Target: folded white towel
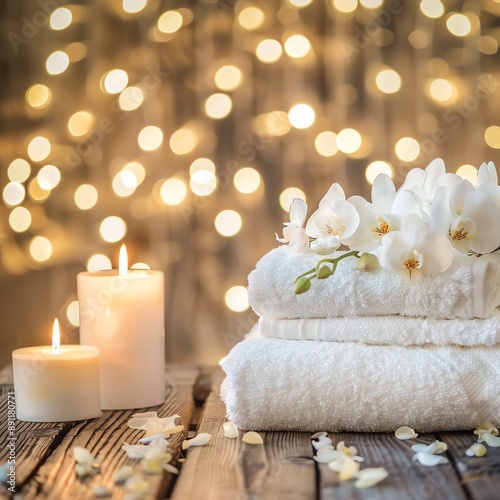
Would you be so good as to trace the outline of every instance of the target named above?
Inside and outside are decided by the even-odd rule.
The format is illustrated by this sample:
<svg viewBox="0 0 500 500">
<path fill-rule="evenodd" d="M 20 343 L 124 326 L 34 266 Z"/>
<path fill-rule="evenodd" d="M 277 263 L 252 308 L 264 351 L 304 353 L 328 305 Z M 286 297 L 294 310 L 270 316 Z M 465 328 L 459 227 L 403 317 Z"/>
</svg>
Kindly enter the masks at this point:
<svg viewBox="0 0 500 500">
<path fill-rule="evenodd" d="M 500 343 L 500 310 L 496 309 L 491 317 L 486 319 L 448 320 L 406 317 L 397 315 L 387 316 L 374 316 L 344 317 L 317 319 L 296 319 L 288 320 L 263 318 L 259 318 L 259 329 L 262 336 L 268 338 L 277 338 L 291 340 L 306 340 L 344 342 L 358 342 L 375 345 L 395 345 L 404 346 L 432 344 L 440 346 L 452 345 L 469 346 L 490 346 Z"/>
<path fill-rule="evenodd" d="M 402 277 L 386 270 L 371 272 L 361 272 L 355 269 L 356 258 L 349 258 L 340 262 L 334 275 L 324 280 L 314 280 L 310 291 L 300 295 L 295 295 L 293 282 L 296 277 L 314 266 L 321 256 L 310 253 L 295 253 L 283 246 L 271 251 L 262 258 L 248 277 L 249 284 L 248 291 L 250 304 L 260 317 L 283 319 L 300 318 L 320 318 L 342 316 L 364 316 L 395 315 L 430 317 L 440 319 L 456 319 L 487 318 L 500 303 L 500 255 L 496 253 L 478 257 L 458 257 L 445 274 L 432 277 L 424 276 L 413 286 L 407 285 Z"/>
<path fill-rule="evenodd" d="M 375 346 L 353 343 L 295 341 L 261 338 L 253 335 L 232 349 L 222 366 L 227 376 L 221 388 L 221 395 L 226 405 L 228 418 L 239 427 L 247 430 L 332 431 L 349 431 L 392 432 L 400 426 L 407 425 L 421 432 L 463 430 L 475 428 L 477 419 L 489 419 L 498 426 L 500 422 L 500 346 L 486 347 L 419 347 Z"/>
</svg>

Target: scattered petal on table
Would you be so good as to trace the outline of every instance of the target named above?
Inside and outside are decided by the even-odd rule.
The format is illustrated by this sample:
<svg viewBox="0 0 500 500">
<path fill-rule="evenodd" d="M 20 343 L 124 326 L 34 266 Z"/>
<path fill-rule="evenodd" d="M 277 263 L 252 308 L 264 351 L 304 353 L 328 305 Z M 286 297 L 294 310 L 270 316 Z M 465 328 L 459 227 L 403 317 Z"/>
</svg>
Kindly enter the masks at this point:
<svg viewBox="0 0 500 500">
<path fill-rule="evenodd" d="M 311 437 L 312 440 L 317 439 L 321 437 L 327 437 L 327 432 L 318 432 L 314 434 Z"/>
<path fill-rule="evenodd" d="M 441 464 L 449 463 L 449 460 L 445 457 L 428 453 L 419 452 L 414 455 L 413 460 L 416 461 L 425 466 L 435 466 Z"/>
<path fill-rule="evenodd" d="M 412 446 L 411 449 L 415 452 L 419 453 L 420 452 L 424 453 L 439 454 L 445 453 L 449 449 L 446 443 L 437 440 L 432 443 L 428 445 L 424 444 L 417 444 Z"/>
<path fill-rule="evenodd" d="M 148 447 L 147 445 L 141 445 L 143 444 L 135 445 L 131 445 L 125 442 L 122 446 L 122 450 L 126 452 L 128 457 L 132 459 L 141 459 L 145 457 Z"/>
<path fill-rule="evenodd" d="M 418 435 L 412 428 L 405 426 L 399 428 L 395 431 L 395 435 L 397 439 L 403 440 L 412 439 L 417 437 Z"/>
<path fill-rule="evenodd" d="M 184 458 L 179 458 L 178 461 L 179 463 L 183 463 L 187 460 Z"/>
<path fill-rule="evenodd" d="M 318 450 L 317 451 L 316 455 L 318 456 L 322 456 L 323 454 L 327 454 L 335 450 L 335 449 L 332 443 L 331 445 L 322 447 Z"/>
<path fill-rule="evenodd" d="M 150 443 L 156 440 L 161 439 L 165 439 L 165 434 L 161 433 L 159 434 L 158 434 L 146 437 L 139 439 L 139 443 L 145 445 Z"/>
<path fill-rule="evenodd" d="M 182 449 L 185 450 L 192 446 L 202 446 L 206 444 L 210 441 L 211 437 L 211 434 L 205 433 L 200 433 L 193 438 L 188 440 L 183 441 L 182 445 Z"/>
<path fill-rule="evenodd" d="M 468 456 L 472 456 L 481 457 L 485 455 L 486 455 L 487 451 L 486 447 L 483 444 L 479 443 L 475 443 L 464 453 Z"/>
<path fill-rule="evenodd" d="M 360 467 L 359 463 L 355 461 L 349 457 L 344 455 L 345 457 L 343 460 L 339 473 L 339 481 L 346 481 L 354 477 L 358 472 Z"/>
<path fill-rule="evenodd" d="M 242 440 L 247 444 L 255 445 L 262 444 L 263 444 L 263 440 L 261 436 L 256 432 L 251 431 L 244 434 Z"/>
<path fill-rule="evenodd" d="M 98 463 L 95 458 L 91 455 L 89 451 L 84 448 L 80 447 L 73 447 L 73 455 L 76 462 L 75 469 L 78 476 L 86 476 L 98 472 Z"/>
<path fill-rule="evenodd" d="M 386 469 L 382 467 L 378 468 L 367 468 L 359 471 L 356 475 L 357 479 L 355 483 L 355 487 L 360 488 L 367 488 L 373 486 L 381 481 L 387 477 L 388 473 Z"/>
<path fill-rule="evenodd" d="M 478 438 L 478 442 L 485 442 L 491 447 L 500 447 L 500 437 L 493 435 L 490 431 L 485 433 L 480 437 Z"/>
<path fill-rule="evenodd" d="M 321 454 L 316 454 L 313 458 L 316 462 L 321 463 L 329 463 L 339 458 L 338 457 L 339 452 L 333 449 L 325 449 L 325 452 Z"/>
<path fill-rule="evenodd" d="M 229 438 L 237 438 L 239 434 L 239 432 L 237 426 L 232 422 L 228 421 L 223 423 L 223 427 L 225 436 Z"/>
<path fill-rule="evenodd" d="M 168 463 L 163 466 L 164 470 L 170 473 L 175 474 L 179 474 L 179 470 L 171 464 Z"/>
<path fill-rule="evenodd" d="M 132 477 L 133 473 L 133 469 L 132 467 L 128 465 L 124 465 L 116 472 L 114 476 L 114 480 L 115 484 L 119 484 L 124 482 L 131 477 Z"/>
<path fill-rule="evenodd" d="M 332 441 L 331 439 L 327 437 L 322 436 L 317 440 L 313 440 L 312 443 L 313 447 L 317 450 L 319 450 L 324 447 L 326 446 L 327 447 L 332 446 Z"/>
<path fill-rule="evenodd" d="M 479 430 L 491 431 L 491 434 L 498 435 L 499 435 L 499 430 L 489 421 L 483 421 L 478 424 L 478 425 L 475 431 L 474 430 L 474 434 L 479 434 Z"/>
<path fill-rule="evenodd" d="M 92 489 L 93 493 L 96 498 L 107 498 L 111 496 L 112 496 L 112 491 L 102 485 L 94 485 Z"/>
<path fill-rule="evenodd" d="M 126 481 L 124 486 L 125 490 L 124 500 L 141 500 L 145 499 L 148 493 L 149 487 L 149 483 L 139 476 L 133 476 Z"/>
</svg>

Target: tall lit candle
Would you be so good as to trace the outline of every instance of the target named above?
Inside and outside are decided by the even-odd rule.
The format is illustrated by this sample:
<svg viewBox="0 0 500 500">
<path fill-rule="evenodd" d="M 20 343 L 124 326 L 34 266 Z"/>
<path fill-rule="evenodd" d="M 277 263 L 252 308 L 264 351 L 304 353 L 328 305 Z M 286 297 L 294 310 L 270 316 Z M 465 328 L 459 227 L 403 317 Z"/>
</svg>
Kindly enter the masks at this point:
<svg viewBox="0 0 500 500">
<path fill-rule="evenodd" d="M 140 270 L 129 270 L 126 249 L 124 244 L 120 251 L 119 266 L 118 270 L 79 273 L 77 279 L 78 296 L 80 312 L 80 336 L 82 343 L 97 346 L 101 353 L 101 397 L 103 409 L 122 409 L 141 408 L 158 405 L 164 402 L 165 397 L 164 356 L 165 347 L 164 334 L 164 277 L 162 271 Z"/>
<path fill-rule="evenodd" d="M 61 345 L 59 323 L 55 319 L 52 334 L 52 345 L 21 348 L 14 351 L 12 355 L 16 401 L 16 415 L 19 420 L 38 422 L 58 422 L 82 420 L 101 416 L 101 409 L 99 387 L 99 349 L 93 346 L 81 345 Z"/>
</svg>

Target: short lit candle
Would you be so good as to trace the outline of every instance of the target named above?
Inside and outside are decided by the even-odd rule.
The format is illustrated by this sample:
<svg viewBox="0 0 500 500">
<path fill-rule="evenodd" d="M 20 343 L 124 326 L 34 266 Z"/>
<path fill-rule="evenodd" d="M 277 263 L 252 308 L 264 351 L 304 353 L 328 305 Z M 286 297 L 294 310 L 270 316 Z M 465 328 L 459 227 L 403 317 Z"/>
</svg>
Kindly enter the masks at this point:
<svg viewBox="0 0 500 500">
<path fill-rule="evenodd" d="M 97 346 L 101 354 L 101 396 L 103 409 L 123 409 L 142 408 L 162 404 L 165 399 L 165 375 L 164 304 L 164 277 L 162 271 L 140 270 L 129 270 L 126 248 L 123 244 L 120 253 L 118 270 L 79 273 L 77 278 L 80 313 L 80 338 L 83 343 Z"/>
<path fill-rule="evenodd" d="M 12 355 L 16 401 L 16 415 L 19 420 L 35 422 L 58 422 L 82 420 L 101 416 L 99 381 L 99 351 L 96 347 L 84 345 L 61 345 L 59 324 L 56 318 L 53 326 L 52 345 L 21 348 L 14 351 Z"/>
</svg>

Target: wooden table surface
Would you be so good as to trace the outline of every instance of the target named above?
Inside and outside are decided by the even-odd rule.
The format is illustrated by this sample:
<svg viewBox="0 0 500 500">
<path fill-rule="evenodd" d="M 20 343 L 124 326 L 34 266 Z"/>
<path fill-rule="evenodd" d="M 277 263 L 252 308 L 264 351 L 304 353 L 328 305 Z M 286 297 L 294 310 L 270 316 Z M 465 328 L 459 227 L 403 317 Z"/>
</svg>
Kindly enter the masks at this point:
<svg viewBox="0 0 500 500">
<path fill-rule="evenodd" d="M 391 434 L 336 433 L 330 435 L 335 444 L 342 440 L 357 447 L 359 454 L 365 458 L 364 467 L 385 467 L 390 475 L 376 486 L 362 490 L 355 489 L 353 481 L 339 483 L 338 476 L 327 465 L 314 462 L 310 434 L 294 432 L 261 432 L 265 445 L 247 445 L 240 439 L 227 439 L 221 426 L 225 419 L 225 410 L 219 396 L 220 383 L 223 377 L 219 368 L 203 368 L 187 366 L 168 366 L 166 374 L 167 394 L 165 404 L 157 408 L 159 416 L 181 415 L 186 431 L 170 438 L 174 465 L 182 456 L 186 462 L 179 463 L 180 475 L 165 474 L 144 476 L 150 485 L 147 499 L 199 500 L 324 499 L 500 499 L 500 448 L 488 448 L 488 454 L 483 458 L 467 457 L 464 453 L 475 441 L 476 436 L 471 432 L 420 435 L 413 441 L 399 441 Z M 123 465 L 130 464 L 140 473 L 139 461 L 130 460 L 120 448 L 124 441 L 134 445 L 144 432 L 128 428 L 127 421 L 136 410 L 123 411 L 105 411 L 99 419 L 68 423 L 31 423 L 16 421 L 16 478 L 18 498 L 27 499 L 81 500 L 94 498 L 92 486 L 101 483 L 113 491 L 112 499 L 124 499 L 124 489 L 113 484 L 113 473 Z M 449 464 L 432 467 L 425 467 L 413 461 L 410 446 L 415 443 L 429 443 L 438 438 L 447 443 Z M 85 447 L 95 456 L 102 457 L 100 473 L 82 481 L 76 476 L 72 450 L 75 445 Z M 12 387 L 5 375 L 0 381 L 0 465 L 7 460 L 7 399 Z M 182 440 L 199 432 L 212 433 L 212 439 L 207 445 L 181 451 Z M 0 486 L 0 498 L 7 498 L 8 492 L 4 486 Z"/>
</svg>

